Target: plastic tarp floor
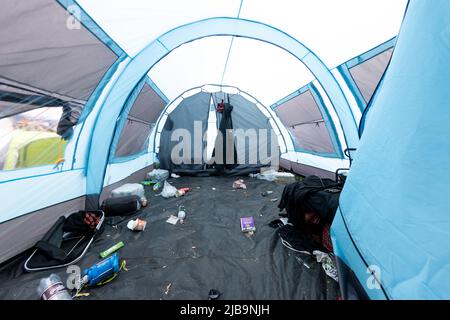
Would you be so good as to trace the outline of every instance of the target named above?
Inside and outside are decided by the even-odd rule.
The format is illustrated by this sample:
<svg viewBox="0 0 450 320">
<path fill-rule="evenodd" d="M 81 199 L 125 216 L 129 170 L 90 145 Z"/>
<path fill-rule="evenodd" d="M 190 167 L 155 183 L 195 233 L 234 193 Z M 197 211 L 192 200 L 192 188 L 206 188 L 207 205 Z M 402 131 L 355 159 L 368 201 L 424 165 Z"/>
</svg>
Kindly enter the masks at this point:
<svg viewBox="0 0 450 320">
<path fill-rule="evenodd" d="M 142 232 L 127 230 L 126 223 L 131 219 L 108 218 L 104 232 L 99 236 L 79 264 L 82 269 L 89 267 L 99 261 L 99 253 L 122 240 L 126 246 L 119 250 L 119 257 L 126 260 L 128 271 L 121 271 L 116 279 L 106 285 L 87 289 L 90 295 L 81 299 L 170 299 L 207 300 L 210 289 L 216 289 L 223 293 L 220 299 L 262 299 L 336 299 L 338 295 L 338 283 L 326 276 L 321 265 L 303 254 L 296 253 L 283 246 L 276 231 L 268 225 L 272 220 L 279 218 L 278 202 L 270 202 L 274 198 L 280 199 L 284 185 L 243 176 L 248 190 L 231 188 L 235 177 L 182 177 L 168 180 L 176 187 L 190 187 L 190 191 L 183 197 L 164 199 L 149 187 L 145 189 L 150 204 L 134 216 L 147 220 L 147 228 Z M 38 299 L 36 289 L 40 279 L 49 276 L 53 271 L 29 273 L 23 271 L 24 255 L 11 261 L 0 268 L 0 299 Z M 254 216 L 257 231 L 249 238 L 240 231 L 240 217 Z M 166 222 L 171 213 L 176 215 L 179 204 L 186 207 L 186 218 L 183 224 L 172 225 Z M 68 275 L 65 268 L 53 270 L 65 281 Z M 273 190 L 273 194 L 263 198 L 261 192 Z M 297 256 L 308 262 L 309 268 L 298 261 Z"/>
</svg>

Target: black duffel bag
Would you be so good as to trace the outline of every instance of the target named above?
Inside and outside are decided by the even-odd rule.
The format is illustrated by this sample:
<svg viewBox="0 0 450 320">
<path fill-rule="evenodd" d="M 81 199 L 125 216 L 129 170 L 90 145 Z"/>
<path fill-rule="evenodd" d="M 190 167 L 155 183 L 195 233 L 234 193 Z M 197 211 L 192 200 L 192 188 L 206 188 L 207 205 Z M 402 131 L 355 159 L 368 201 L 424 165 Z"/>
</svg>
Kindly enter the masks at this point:
<svg viewBox="0 0 450 320">
<path fill-rule="evenodd" d="M 330 179 L 324 179 L 317 176 L 308 176 L 303 181 L 293 183 L 286 185 L 283 191 L 282 197 L 278 206 L 281 212 L 285 208 L 288 217 L 288 221 L 293 224 L 296 228 L 302 229 L 305 224 L 305 213 L 312 212 L 319 215 L 323 223 L 331 223 L 333 219 L 339 204 L 339 197 L 343 187 L 343 181 L 336 182 Z"/>
<path fill-rule="evenodd" d="M 131 215 L 135 213 L 141 209 L 141 205 L 139 196 L 135 195 L 128 195 L 130 196 L 112 197 L 107 199 L 103 201 L 101 208 L 104 212 L 106 217 L 119 216 L 124 216 Z"/>
</svg>

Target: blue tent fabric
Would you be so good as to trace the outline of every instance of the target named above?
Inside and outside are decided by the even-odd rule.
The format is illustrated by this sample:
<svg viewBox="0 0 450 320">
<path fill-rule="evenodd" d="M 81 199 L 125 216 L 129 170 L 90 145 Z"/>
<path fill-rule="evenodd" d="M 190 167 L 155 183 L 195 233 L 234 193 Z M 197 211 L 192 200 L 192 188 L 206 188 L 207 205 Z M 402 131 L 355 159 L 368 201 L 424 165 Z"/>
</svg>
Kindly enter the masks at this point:
<svg viewBox="0 0 450 320">
<path fill-rule="evenodd" d="M 449 161 L 450 151 L 449 113 L 450 97 L 448 89 L 450 77 L 450 2 L 445 0 L 429 1 L 411 0 L 397 43 L 389 69 L 368 114 L 362 138 L 340 201 L 340 211 L 332 227 L 333 240 L 337 253 L 356 273 L 360 281 L 372 298 L 382 298 L 381 290 L 367 289 L 366 284 L 371 275 L 366 272 L 367 266 L 376 266 L 380 270 L 377 276 L 388 299 L 450 299 L 450 205 L 447 192 L 450 179 Z"/>
</svg>

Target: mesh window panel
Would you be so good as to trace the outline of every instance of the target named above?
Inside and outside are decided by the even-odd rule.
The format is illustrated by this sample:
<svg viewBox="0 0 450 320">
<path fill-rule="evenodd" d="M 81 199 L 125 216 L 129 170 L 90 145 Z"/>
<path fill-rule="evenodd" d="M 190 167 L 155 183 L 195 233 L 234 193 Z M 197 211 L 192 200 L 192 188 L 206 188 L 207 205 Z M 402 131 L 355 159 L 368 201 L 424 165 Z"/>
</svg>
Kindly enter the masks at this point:
<svg viewBox="0 0 450 320">
<path fill-rule="evenodd" d="M 166 104 L 164 100 L 152 89 L 149 85 L 145 84 L 142 89 L 135 102 L 131 110 L 129 115 L 131 116 L 149 123 L 155 123 L 157 120 L 161 112 L 164 108 Z"/>
<path fill-rule="evenodd" d="M 316 123 L 311 123 L 293 127 L 289 128 L 290 131 L 299 147 L 305 150 L 321 153 L 336 153 L 324 122 L 318 122 Z"/>
<path fill-rule="evenodd" d="M 128 156 L 140 153 L 145 149 L 151 130 L 165 105 L 165 102 L 149 85 L 145 84 L 136 99 L 130 111 L 125 125 L 122 131 L 116 151 L 115 156 L 120 157 Z"/>
<path fill-rule="evenodd" d="M 336 152 L 319 107 L 309 90 L 308 90 L 303 93 L 279 106 L 275 111 L 280 118 L 282 122 L 290 131 L 297 149 L 300 148 L 309 151 L 323 153 L 334 153 Z"/>
<path fill-rule="evenodd" d="M 314 121 L 322 120 L 322 115 L 317 104 L 314 99 L 310 91 L 309 90 L 294 98 L 289 100 L 277 108 L 276 112 L 285 126 L 291 126 L 309 122 Z"/>
<path fill-rule="evenodd" d="M 131 119 L 127 119 L 127 122 L 123 130 L 121 135 L 120 142 L 116 150 L 116 157 L 122 157 L 137 154 L 143 151 L 147 145 L 148 137 L 149 139 L 150 129 L 154 126 Z"/>
<path fill-rule="evenodd" d="M 369 102 L 377 87 L 387 67 L 393 52 L 393 48 L 392 48 L 358 65 L 349 69 L 350 72 L 355 82 L 364 98 L 366 102 Z"/>
</svg>

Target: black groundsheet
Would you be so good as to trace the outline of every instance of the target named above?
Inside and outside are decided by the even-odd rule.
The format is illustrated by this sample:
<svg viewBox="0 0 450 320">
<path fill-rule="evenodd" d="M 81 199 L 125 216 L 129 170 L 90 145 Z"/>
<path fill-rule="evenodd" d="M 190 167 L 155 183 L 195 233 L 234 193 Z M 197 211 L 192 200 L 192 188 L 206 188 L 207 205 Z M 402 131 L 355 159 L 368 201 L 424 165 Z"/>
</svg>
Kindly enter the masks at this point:
<svg viewBox="0 0 450 320">
<path fill-rule="evenodd" d="M 244 177 L 247 190 L 231 188 L 236 177 L 183 177 L 169 180 L 174 187 L 190 187 L 190 191 L 184 197 L 164 199 L 149 187 L 145 187 L 149 205 L 137 214 L 124 220 L 119 218 L 107 218 L 104 232 L 98 236 L 86 255 L 79 263 L 82 270 L 100 261 L 99 253 L 120 241 L 126 244 L 119 252 L 119 258 L 126 260 L 127 271 L 121 271 L 116 279 L 103 286 L 84 289 L 91 295 L 80 299 L 167 299 L 206 300 L 211 288 L 222 292 L 221 299 L 237 300 L 270 299 L 336 299 L 338 292 L 338 283 L 325 275 L 322 266 L 309 257 L 290 250 L 283 246 L 276 230 L 267 225 L 273 220 L 279 218 L 278 202 L 284 186 L 271 182 Z M 23 272 L 23 264 L 26 258 L 23 254 L 0 268 L 0 299 L 39 299 L 36 290 L 40 279 L 56 273 L 65 281 L 68 276 L 65 268 L 29 273 Z M 240 228 L 240 218 L 250 216 L 255 218 L 256 231 L 253 236 L 244 235 Z M 136 216 L 148 221 L 144 232 L 131 231 L 126 226 L 127 222 Z M 183 224 L 172 225 L 166 222 L 171 214 L 177 215 L 179 205 L 185 205 L 186 218 Z M 273 194 L 263 197 L 261 193 L 272 189 Z M 303 265 L 302 260 L 310 267 Z M 276 197 L 278 201 L 271 202 Z"/>
</svg>

